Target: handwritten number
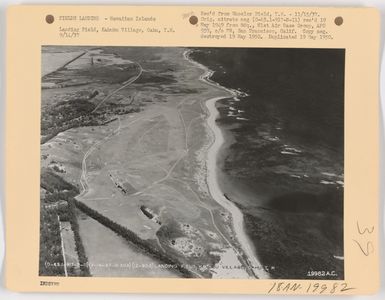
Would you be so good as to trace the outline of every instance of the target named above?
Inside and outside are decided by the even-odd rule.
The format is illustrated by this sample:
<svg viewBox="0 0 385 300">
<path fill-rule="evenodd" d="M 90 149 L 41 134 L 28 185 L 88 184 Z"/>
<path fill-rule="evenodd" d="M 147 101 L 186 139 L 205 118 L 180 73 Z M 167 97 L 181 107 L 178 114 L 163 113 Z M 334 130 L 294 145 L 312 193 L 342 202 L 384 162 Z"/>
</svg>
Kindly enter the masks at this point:
<svg viewBox="0 0 385 300">
<path fill-rule="evenodd" d="M 366 247 L 364 247 L 365 243 L 363 241 L 362 243 L 354 239 L 353 240 L 358 246 L 361 251 L 365 256 L 369 256 L 370 254 L 374 252 L 374 246 L 372 241 L 371 240 L 367 240 L 366 243 Z M 371 235 L 374 231 L 374 226 L 372 226 L 369 228 L 367 227 L 361 228 L 358 221 L 356 223 L 358 233 L 362 236 L 366 234 L 367 235 Z"/>
<path fill-rule="evenodd" d="M 274 289 L 272 288 L 275 288 L 276 284 L 275 282 L 268 292 L 268 293 L 272 293 L 270 292 Z"/>
<path fill-rule="evenodd" d="M 305 292 L 305 294 L 322 294 L 326 293 L 333 294 L 337 292 L 343 293 L 357 288 L 349 287 L 347 283 L 334 283 L 333 285 L 325 283 L 315 282 L 313 283 L 309 283 Z M 300 284 L 302 283 L 294 283 L 278 282 L 277 284 L 275 281 L 269 290 L 268 293 L 274 292 L 279 293 L 284 293 L 289 291 L 295 291 L 298 289 L 300 290 L 305 287 Z M 280 287 L 284 286 L 284 288 Z"/>
<path fill-rule="evenodd" d="M 368 229 L 366 226 L 363 231 L 360 228 L 358 220 L 357 222 L 357 227 L 358 233 L 362 235 L 366 233 L 371 234 L 372 234 L 374 230 L 374 226 L 371 227 L 371 229 Z"/>
<path fill-rule="evenodd" d="M 350 290 L 356 289 L 354 288 L 348 288 L 348 285 L 346 283 L 342 283 L 341 285 L 342 287 L 340 291 L 343 292 Z"/>
<path fill-rule="evenodd" d="M 369 241 L 370 242 L 367 242 L 366 246 L 366 250 L 364 250 L 360 243 L 356 240 L 353 239 L 353 240 L 359 247 L 361 251 L 365 256 L 369 256 L 369 254 L 374 252 L 374 248 L 373 243 Z"/>
<path fill-rule="evenodd" d="M 337 287 L 338 287 L 338 283 L 334 283 L 330 292 L 332 294 L 334 294 Z"/>
</svg>

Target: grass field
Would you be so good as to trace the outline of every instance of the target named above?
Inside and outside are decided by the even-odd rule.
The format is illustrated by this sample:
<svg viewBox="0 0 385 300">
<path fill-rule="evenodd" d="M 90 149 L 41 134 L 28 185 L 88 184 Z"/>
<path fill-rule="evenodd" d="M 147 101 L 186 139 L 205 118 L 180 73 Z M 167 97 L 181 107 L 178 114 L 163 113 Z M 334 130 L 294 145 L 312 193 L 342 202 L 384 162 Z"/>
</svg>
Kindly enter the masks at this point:
<svg viewBox="0 0 385 300">
<path fill-rule="evenodd" d="M 178 263 L 198 266 L 194 271 L 195 277 L 212 277 L 212 267 L 220 261 L 221 254 L 236 244 L 227 212 L 209 196 L 206 181 L 204 148 L 208 146 L 211 140 L 204 121 L 207 113 L 202 104 L 206 99 L 218 96 L 227 96 L 225 91 L 209 86 L 198 80 L 203 71 L 184 59 L 182 48 L 170 48 L 166 51 L 160 48 L 146 48 L 139 51 L 135 48 L 104 48 L 94 57 L 94 63 L 100 56 L 103 61 L 99 67 L 110 71 L 108 80 L 89 72 L 90 57 L 84 54 L 80 60 L 59 73 L 50 75 L 55 81 L 67 71 L 79 75 L 84 85 L 69 88 L 65 86 L 42 90 L 45 111 L 50 111 L 64 101 L 77 103 L 95 89 L 95 82 L 99 82 L 98 95 L 90 100 L 82 100 L 96 105 L 107 95 L 112 94 L 92 117 L 98 118 L 103 111 L 104 118 L 113 120 L 103 125 L 91 126 L 87 123 L 81 123 L 52 137 L 49 141 L 42 144 L 42 166 L 49 167 L 53 161 L 64 169 L 60 176 L 78 187 L 80 193 L 75 199 L 149 243 Z M 90 262 L 124 262 L 128 259 L 145 262 L 154 260 L 137 251 L 94 220 L 87 218 L 79 218 L 80 235 L 85 246 L 85 251 Z M 93 276 L 151 276 L 174 277 L 177 273 L 155 270 L 135 270 L 91 267 L 90 271 Z M 115 77 L 114 70 L 121 67 L 122 63 L 130 61 L 142 67 L 142 76 L 121 90 L 123 71 L 117 72 Z M 116 109 L 108 108 L 133 98 L 140 111 L 118 114 Z M 88 118 L 91 107 L 85 110 L 83 118 Z M 150 212 L 153 218 L 143 212 L 143 207 Z"/>
</svg>

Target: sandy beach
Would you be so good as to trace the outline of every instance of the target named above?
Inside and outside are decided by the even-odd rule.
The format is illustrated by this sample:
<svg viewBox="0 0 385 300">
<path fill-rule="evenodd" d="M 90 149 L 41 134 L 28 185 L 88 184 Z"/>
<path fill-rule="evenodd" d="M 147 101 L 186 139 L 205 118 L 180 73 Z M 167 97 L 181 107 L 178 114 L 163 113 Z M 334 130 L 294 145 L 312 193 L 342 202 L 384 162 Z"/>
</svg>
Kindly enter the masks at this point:
<svg viewBox="0 0 385 300">
<path fill-rule="evenodd" d="M 321 176 L 307 170 L 301 178 L 298 168 L 312 162 L 304 153 L 313 153 L 304 145 L 290 142 L 290 136 L 277 132 L 283 127 L 270 111 L 271 95 L 275 78 L 274 73 L 265 84 L 267 74 L 251 67 L 253 62 L 262 63 L 271 50 L 214 49 L 110 47 L 95 48 L 67 47 L 45 47 L 42 52 L 43 74 L 52 70 L 42 78 L 41 147 L 41 223 L 53 225 L 54 231 L 41 231 L 40 262 L 60 263 L 64 255 L 60 249 L 75 249 L 81 266 L 80 270 L 41 267 L 40 274 L 73 275 L 77 272 L 84 276 L 190 277 L 227 279 L 303 278 L 315 264 L 334 267 L 343 253 L 338 245 L 340 219 L 325 212 L 320 216 L 313 213 L 314 205 L 296 214 L 284 211 L 287 201 L 302 203 L 308 198 L 319 203 L 319 208 L 338 207 L 338 201 L 332 201 L 340 195 L 332 192 L 333 181 L 341 181 L 340 172 L 334 168 L 320 168 Z M 127 262 L 147 262 L 173 265 L 177 270 L 151 270 L 105 267 L 97 269 L 87 267 L 110 261 L 127 267 Z M 261 207 L 266 191 L 293 192 L 304 188 L 332 193 L 321 196 L 331 205 L 322 204 L 321 198 L 304 193 L 292 193 L 273 200 L 270 209 Z M 71 223 L 72 237 L 61 242 L 58 220 Z M 278 100 L 274 103 L 281 111 L 283 119 L 292 121 L 293 112 Z M 78 211 L 94 221 L 85 223 Z M 327 250 L 333 248 L 335 257 L 329 257 Z M 327 159 L 327 150 L 316 157 Z M 330 221 L 336 230 L 329 235 Z M 306 231 L 309 227 L 319 230 L 311 234 Z M 262 89 L 266 97 L 255 97 Z M 318 187 L 306 181 L 320 181 Z M 112 255 L 110 244 L 119 255 Z M 336 275 L 342 274 L 339 263 Z M 257 122 L 265 117 L 266 124 Z M 51 248 L 57 249 L 53 257 Z M 252 191 L 246 191 L 249 183 Z M 238 183 L 246 185 L 241 189 Z"/>
<path fill-rule="evenodd" d="M 217 156 L 217 172 L 219 188 L 224 195 L 242 211 L 245 232 L 256 251 L 259 260 L 272 278 L 306 278 L 309 270 L 317 266 L 335 271 L 335 278 L 343 278 L 343 263 L 334 256 L 343 257 L 343 130 L 343 63 L 344 55 L 342 51 L 331 51 L 299 49 L 233 49 L 210 48 L 193 51 L 190 56 L 195 61 L 211 70 L 205 79 L 212 86 L 231 88 L 232 92 L 246 91 L 247 95 L 223 98 L 216 102 L 215 107 L 218 111 L 214 126 L 219 127 L 224 141 Z M 301 68 L 301 62 L 314 62 L 311 69 L 313 76 L 306 76 Z M 321 88 L 318 82 L 324 82 L 330 89 Z"/>
<path fill-rule="evenodd" d="M 90 266 L 113 260 L 116 264 L 148 260 L 180 266 L 178 272 L 156 272 L 161 277 L 246 278 L 264 277 L 252 269 L 260 266 L 253 256 L 253 248 L 246 244 L 248 238 L 244 235 L 242 214 L 232 202 L 211 195 L 222 195 L 217 182 L 215 161 L 223 139 L 215 125 L 215 99 L 237 96 L 237 92 L 225 89 L 210 79 L 212 71 L 188 59 L 189 50 L 178 48 L 166 49 L 106 48 L 101 50 L 95 49 L 67 63 L 66 67 L 44 77 L 42 84 L 51 84 L 54 88 L 43 89 L 42 100 L 43 106 L 42 121 L 44 133 L 48 138 L 42 145 L 42 166 L 48 190 L 52 181 L 62 178 L 63 190 L 53 196 L 61 197 L 69 182 L 74 195 L 73 200 L 84 215 L 98 222 L 86 222 L 82 219 L 71 221 L 79 223 L 79 229 L 74 232 L 83 245 L 80 255 Z M 104 268 L 91 268 L 83 272 L 85 276 L 152 276 L 144 270 Z M 77 52 L 67 48 L 62 57 L 48 66 L 55 69 L 70 58 L 67 54 Z M 122 254 L 113 259 L 109 247 L 100 245 L 105 239 L 115 244 L 116 252 Z M 212 108 L 205 105 L 206 99 L 212 99 Z M 48 252 L 42 252 L 41 259 L 46 261 Z M 113 242 L 110 238 L 111 229 L 115 233 Z M 81 112 L 81 124 L 75 122 Z M 64 116 L 58 121 L 56 117 L 58 113 Z M 211 124 L 206 124 L 210 115 Z M 135 255 L 135 250 L 144 255 Z"/>
<path fill-rule="evenodd" d="M 220 129 L 216 124 L 216 119 L 219 113 L 215 106 L 216 101 L 229 97 L 216 97 L 206 100 L 205 102 L 209 115 L 207 119 L 207 124 L 213 134 L 213 141 L 207 153 L 207 182 L 211 196 L 217 202 L 228 211 L 229 211 L 232 217 L 233 227 L 237 239 L 240 244 L 242 249 L 248 260 L 248 265 L 252 270 L 255 276 L 260 279 L 267 279 L 269 276 L 262 266 L 257 257 L 254 248 L 245 231 L 243 215 L 239 208 L 233 203 L 225 197 L 218 184 L 217 167 L 217 159 L 218 153 L 224 141 L 223 135 Z M 185 52 L 184 57 L 189 61 L 193 63 L 205 71 L 205 73 L 200 76 L 200 80 L 212 86 L 228 91 L 231 97 L 238 97 L 240 92 L 223 87 L 209 79 L 214 73 L 206 67 L 194 61 L 189 58 L 190 50 Z M 232 247 L 238 259 L 242 254 L 234 247 Z M 229 264 L 234 264 L 234 262 L 229 262 Z"/>
</svg>

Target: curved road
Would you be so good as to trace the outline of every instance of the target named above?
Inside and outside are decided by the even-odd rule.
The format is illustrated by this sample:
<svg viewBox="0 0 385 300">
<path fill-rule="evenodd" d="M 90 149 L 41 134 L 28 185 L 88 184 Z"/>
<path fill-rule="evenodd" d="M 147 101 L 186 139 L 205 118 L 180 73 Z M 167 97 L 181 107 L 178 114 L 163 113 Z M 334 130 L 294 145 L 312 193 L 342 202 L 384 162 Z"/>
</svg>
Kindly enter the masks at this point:
<svg viewBox="0 0 385 300">
<path fill-rule="evenodd" d="M 250 269 L 254 276 L 262 279 L 269 278 L 268 274 L 264 271 L 255 255 L 253 247 L 244 229 L 243 213 L 230 201 L 225 198 L 219 188 L 216 177 L 216 153 L 224 140 L 220 135 L 220 130 L 215 124 L 215 119 L 218 112 L 215 107 L 215 102 L 220 99 L 228 97 L 218 97 L 210 99 L 205 102 L 209 113 L 209 117 L 207 121 L 209 126 L 215 135 L 215 139 L 209 150 L 208 158 L 208 170 L 212 170 L 208 174 L 209 189 L 214 200 L 231 213 L 233 221 L 233 225 L 235 233 L 243 251 L 247 258 L 247 265 L 255 267 Z M 109 138 L 119 133 L 121 128 L 120 116 L 118 116 L 119 125 L 115 130 L 102 139 L 93 144 L 86 152 L 83 157 L 82 164 L 82 172 L 80 180 L 82 191 L 76 198 L 84 196 L 88 192 L 87 171 L 87 159 L 98 146 L 108 141 Z M 209 79 L 213 72 L 204 66 L 192 60 L 188 56 L 190 51 L 189 50 L 184 53 L 184 58 L 206 72 L 198 78 L 204 82 L 217 88 L 225 90 L 229 92 L 235 97 L 239 95 L 237 91 L 227 89 L 214 82 Z M 124 84 L 110 93 L 102 99 L 91 113 L 94 113 L 105 102 L 116 93 L 125 88 L 137 80 L 142 74 L 143 70 L 139 63 L 135 63 L 139 68 L 139 73 L 125 82 Z M 186 125 L 181 115 L 180 115 L 184 128 L 186 140 L 186 147 L 185 151 L 173 166 L 168 171 L 165 177 L 153 183 L 140 192 L 143 192 L 154 185 L 159 184 L 169 177 L 176 165 L 188 152 L 187 135 Z M 239 258 L 240 262 L 244 262 L 242 255 L 236 248 L 223 234 L 215 223 L 215 220 L 210 209 L 199 199 L 198 195 L 196 195 L 198 199 L 205 208 L 210 210 L 213 223 L 218 232 L 235 252 Z M 126 125 L 128 125 L 136 122 L 144 118 L 138 118 Z M 201 275 L 194 272 L 197 276 Z M 169 178 L 174 180 L 176 178 Z"/>
<path fill-rule="evenodd" d="M 97 147 L 105 142 L 112 136 L 120 132 L 121 126 L 120 117 L 118 116 L 119 125 L 118 128 L 104 138 L 93 144 L 87 151 L 84 155 L 82 162 L 82 174 L 80 179 L 80 183 L 82 187 L 82 192 L 76 197 L 81 197 L 88 191 L 87 174 L 87 166 L 86 161 L 89 156 Z M 93 113 L 106 101 L 111 97 L 121 90 L 125 88 L 134 82 L 142 75 L 143 69 L 139 63 L 135 63 L 139 68 L 139 73 L 135 76 L 129 79 L 123 83 L 123 85 L 113 91 L 101 100 L 91 113 Z M 138 119 L 128 124 L 128 125 L 140 120 Z"/>
</svg>

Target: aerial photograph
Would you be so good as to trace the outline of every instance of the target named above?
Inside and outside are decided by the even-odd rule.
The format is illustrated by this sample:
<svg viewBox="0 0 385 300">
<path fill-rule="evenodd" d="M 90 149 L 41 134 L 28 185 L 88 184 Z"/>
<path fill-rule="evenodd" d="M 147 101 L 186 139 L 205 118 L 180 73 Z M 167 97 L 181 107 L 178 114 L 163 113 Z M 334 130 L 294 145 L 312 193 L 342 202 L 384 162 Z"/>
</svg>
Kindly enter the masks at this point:
<svg viewBox="0 0 385 300">
<path fill-rule="evenodd" d="M 41 117 L 40 230 L 39 276 L 235 279 L 344 279 L 344 111 L 345 49 L 291 48 L 223 48 L 100 46 L 47 46 L 41 48 Z"/>
</svg>

